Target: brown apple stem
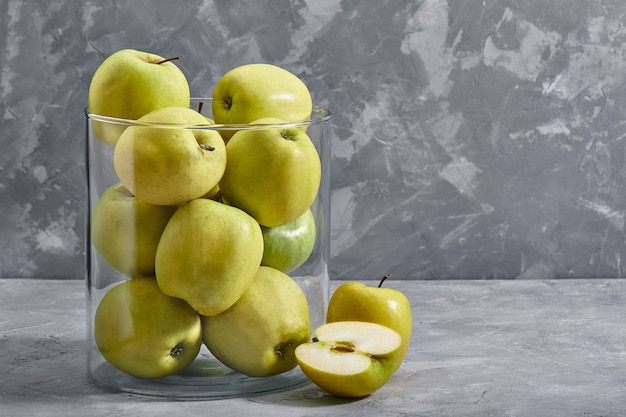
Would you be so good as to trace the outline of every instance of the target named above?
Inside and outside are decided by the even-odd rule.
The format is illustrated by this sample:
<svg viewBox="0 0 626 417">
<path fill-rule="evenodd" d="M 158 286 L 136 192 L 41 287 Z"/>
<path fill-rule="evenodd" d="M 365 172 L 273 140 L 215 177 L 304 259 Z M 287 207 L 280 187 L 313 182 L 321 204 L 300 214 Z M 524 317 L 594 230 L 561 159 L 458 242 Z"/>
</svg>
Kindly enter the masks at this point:
<svg viewBox="0 0 626 417">
<path fill-rule="evenodd" d="M 185 56 L 183 55 L 177 55 L 179 56 L 172 57 L 165 59 L 162 60 L 158 62 L 156 62 L 157 65 L 168 62 L 176 60 L 180 60 Z"/>
<path fill-rule="evenodd" d="M 215 148 L 209 145 L 205 144 L 200 144 L 200 148 L 204 150 L 213 151 L 215 150 Z"/>
<path fill-rule="evenodd" d="M 382 278 L 380 282 L 379 283 L 378 288 L 382 288 L 381 287 L 385 280 L 389 279 L 392 276 L 389 274 L 385 274 Z"/>
<path fill-rule="evenodd" d="M 204 103 L 205 102 L 201 101 L 198 104 L 198 110 L 197 108 L 198 113 L 202 113 L 202 110 Z"/>
</svg>

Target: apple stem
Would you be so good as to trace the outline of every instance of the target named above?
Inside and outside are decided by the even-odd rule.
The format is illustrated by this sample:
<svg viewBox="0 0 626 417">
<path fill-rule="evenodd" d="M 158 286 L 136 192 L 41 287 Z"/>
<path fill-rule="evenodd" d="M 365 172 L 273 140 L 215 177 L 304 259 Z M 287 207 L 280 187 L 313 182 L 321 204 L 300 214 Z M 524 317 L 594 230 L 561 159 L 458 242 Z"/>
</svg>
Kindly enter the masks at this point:
<svg viewBox="0 0 626 417">
<path fill-rule="evenodd" d="M 202 110 L 204 103 L 205 102 L 201 101 L 198 104 L 198 110 L 197 108 L 198 113 L 202 113 Z"/>
<path fill-rule="evenodd" d="M 378 288 L 382 288 L 381 287 L 384 282 L 385 281 L 391 277 L 391 275 L 389 274 L 385 274 L 382 278 L 380 282 L 379 283 Z"/>
<path fill-rule="evenodd" d="M 215 150 L 215 148 L 209 145 L 205 144 L 200 144 L 200 148 L 204 150 L 213 151 Z"/>
<path fill-rule="evenodd" d="M 157 65 L 172 61 L 176 60 L 180 60 L 185 56 L 183 55 L 177 55 L 179 56 L 172 57 L 165 59 L 162 60 L 158 62 L 156 62 Z"/>
</svg>

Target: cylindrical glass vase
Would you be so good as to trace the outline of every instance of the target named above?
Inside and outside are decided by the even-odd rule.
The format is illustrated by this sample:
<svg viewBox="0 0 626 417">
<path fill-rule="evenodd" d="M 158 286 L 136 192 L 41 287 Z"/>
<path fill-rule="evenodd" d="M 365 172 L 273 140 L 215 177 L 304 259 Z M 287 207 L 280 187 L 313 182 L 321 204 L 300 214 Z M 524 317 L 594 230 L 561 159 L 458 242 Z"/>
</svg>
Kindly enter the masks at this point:
<svg viewBox="0 0 626 417">
<path fill-rule="evenodd" d="M 310 209 L 314 219 L 314 244 L 306 261 L 287 273 L 299 286 L 305 294 L 310 314 L 311 331 L 324 322 L 329 293 L 329 280 L 328 269 L 330 229 L 330 176 L 331 114 L 326 109 L 314 107 L 311 119 L 267 125 L 218 125 L 209 123 L 198 125 L 172 125 L 114 118 L 93 114 L 86 108 L 86 165 L 88 192 L 88 206 L 86 220 L 87 290 L 87 345 L 88 375 L 93 382 L 112 389 L 144 396 L 196 400 L 255 396 L 293 389 L 309 383 L 299 367 L 272 376 L 252 377 L 232 370 L 215 357 L 203 343 L 198 354 L 190 365 L 174 374 L 161 377 L 138 377 L 122 371 L 104 358 L 94 337 L 96 312 L 105 294 L 122 283 L 156 273 L 150 271 L 155 243 L 143 245 L 147 237 L 137 235 L 140 228 L 133 226 L 141 221 L 141 216 L 155 216 L 155 223 L 170 215 L 186 203 L 170 208 L 170 214 L 160 215 L 122 207 L 135 196 L 129 191 L 117 195 L 118 201 L 111 204 L 112 210 L 127 210 L 127 214 L 99 215 L 98 222 L 103 223 L 94 228 L 94 209 L 105 192 L 121 182 L 114 166 L 115 143 L 110 140 L 111 135 L 118 135 L 127 128 L 135 126 L 148 126 L 156 132 L 163 129 L 231 131 L 298 128 L 304 129 L 317 150 L 321 164 L 321 176 L 319 189 Z M 132 267 L 116 261 L 115 250 L 118 256 L 122 252 L 134 250 Z M 191 108 L 211 109 L 210 99 L 192 99 Z M 98 236 L 103 230 L 115 229 L 115 224 L 106 222 L 120 222 L 116 237 Z M 201 197 L 228 204 L 216 195 L 208 194 Z M 138 306 L 129 305 L 123 308 L 131 310 Z M 147 356 L 151 346 L 145 346 Z M 272 301 L 279 304 L 285 300 Z M 104 141 L 100 137 L 109 135 Z M 117 315 L 109 310 L 109 315 Z"/>
</svg>

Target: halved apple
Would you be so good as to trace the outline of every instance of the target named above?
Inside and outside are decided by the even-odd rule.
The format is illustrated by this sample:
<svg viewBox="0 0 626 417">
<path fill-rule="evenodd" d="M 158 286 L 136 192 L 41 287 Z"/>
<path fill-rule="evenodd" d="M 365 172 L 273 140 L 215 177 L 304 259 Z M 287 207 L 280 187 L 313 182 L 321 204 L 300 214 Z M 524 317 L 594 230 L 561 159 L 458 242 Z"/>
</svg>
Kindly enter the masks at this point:
<svg viewBox="0 0 626 417">
<path fill-rule="evenodd" d="M 398 357 L 396 369 L 401 366 L 411 341 L 412 329 L 412 312 L 409 299 L 400 290 L 382 287 L 382 285 L 391 275 L 385 275 L 381 280 L 378 287 L 373 287 L 360 282 L 345 282 L 334 291 L 328 305 L 326 322 L 349 321 L 363 321 L 376 323 L 390 328 L 398 332 L 402 337 L 401 353 Z"/>
<path fill-rule="evenodd" d="M 297 361 L 300 367 L 307 377 L 322 389 L 332 394 L 343 397 L 362 397 L 370 394 L 386 384 L 396 370 L 397 357 L 401 352 L 401 336 L 394 330 L 375 323 L 355 321 L 342 321 L 322 325 L 315 330 L 313 342 L 302 344 L 295 351 Z"/>
</svg>

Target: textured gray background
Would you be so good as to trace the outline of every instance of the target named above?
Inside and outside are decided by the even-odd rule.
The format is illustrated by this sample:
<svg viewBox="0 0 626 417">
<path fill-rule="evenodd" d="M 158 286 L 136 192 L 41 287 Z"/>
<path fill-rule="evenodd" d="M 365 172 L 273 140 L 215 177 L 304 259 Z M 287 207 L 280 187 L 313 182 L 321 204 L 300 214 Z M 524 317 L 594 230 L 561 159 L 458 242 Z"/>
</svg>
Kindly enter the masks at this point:
<svg viewBox="0 0 626 417">
<path fill-rule="evenodd" d="M 215 82 L 227 69 L 249 62 L 271 62 L 301 75 L 314 94 L 314 100 L 334 112 L 332 175 L 332 278 L 371 279 L 389 271 L 397 279 L 620 277 L 626 274 L 620 258 L 625 255 L 626 175 L 626 2 L 615 0 L 511 0 L 333 1 L 329 0 L 213 1 L 51 1 L 1 0 L 0 8 L 0 277 L 83 278 L 84 175 L 83 170 L 84 109 L 91 74 L 106 56 L 121 48 L 136 48 L 168 56 L 185 54 L 179 65 L 188 77 L 194 95 L 210 95 Z"/>
</svg>

